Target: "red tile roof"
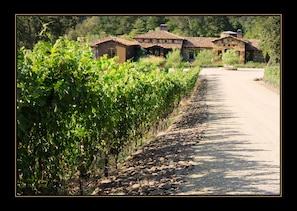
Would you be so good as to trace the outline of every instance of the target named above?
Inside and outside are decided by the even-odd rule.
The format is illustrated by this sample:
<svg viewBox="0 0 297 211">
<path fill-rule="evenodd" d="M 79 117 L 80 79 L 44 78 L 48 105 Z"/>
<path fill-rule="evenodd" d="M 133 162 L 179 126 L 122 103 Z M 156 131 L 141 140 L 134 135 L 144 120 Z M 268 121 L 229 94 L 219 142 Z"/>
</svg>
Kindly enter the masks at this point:
<svg viewBox="0 0 297 211">
<path fill-rule="evenodd" d="M 122 44 L 127 46 L 138 45 L 138 43 L 133 41 L 128 40 L 121 38 L 113 36 L 109 36 L 107 37 L 106 37 L 96 40 L 90 42 L 91 47 L 93 47 L 99 44 L 110 41 L 114 41 Z"/>
</svg>

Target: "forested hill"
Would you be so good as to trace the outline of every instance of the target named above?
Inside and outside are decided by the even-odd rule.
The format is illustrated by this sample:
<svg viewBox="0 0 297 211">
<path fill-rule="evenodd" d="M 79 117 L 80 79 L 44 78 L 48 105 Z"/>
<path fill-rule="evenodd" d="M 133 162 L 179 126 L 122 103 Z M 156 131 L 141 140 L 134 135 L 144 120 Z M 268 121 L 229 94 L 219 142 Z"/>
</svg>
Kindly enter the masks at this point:
<svg viewBox="0 0 297 211">
<path fill-rule="evenodd" d="M 70 40 L 75 40 L 79 37 L 86 37 L 90 40 L 101 38 L 109 35 L 120 36 L 131 40 L 133 36 L 153 30 L 157 28 L 162 24 L 167 24 L 169 31 L 181 36 L 200 36 L 204 37 L 211 36 L 219 36 L 222 31 L 242 29 L 244 38 L 260 38 L 261 25 L 262 25 L 267 16 L 249 16 L 245 15 L 241 16 L 183 16 L 180 15 L 170 16 L 161 15 L 157 16 L 150 16 L 146 15 L 141 16 L 129 15 L 81 16 L 61 16 L 57 15 L 53 16 L 43 16 L 17 15 L 16 18 L 17 45 L 17 49 L 23 46 L 27 48 L 31 49 L 38 40 L 43 39 L 44 34 L 40 36 L 40 32 L 46 27 L 46 32 L 50 34 L 53 42 L 60 36 L 67 35 Z"/>
</svg>

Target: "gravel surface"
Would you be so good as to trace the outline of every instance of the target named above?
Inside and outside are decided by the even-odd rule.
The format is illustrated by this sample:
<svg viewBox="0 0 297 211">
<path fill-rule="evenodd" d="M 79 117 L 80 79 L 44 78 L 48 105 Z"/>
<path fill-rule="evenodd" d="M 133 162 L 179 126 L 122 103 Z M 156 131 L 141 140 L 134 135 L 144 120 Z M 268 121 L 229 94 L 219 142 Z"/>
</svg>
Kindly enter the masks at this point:
<svg viewBox="0 0 297 211">
<path fill-rule="evenodd" d="M 205 132 L 205 138 L 198 145 L 194 146 L 195 150 L 195 167 L 191 173 L 186 176 L 186 181 L 178 194 L 189 195 L 280 195 L 281 188 L 280 177 L 280 151 L 281 147 L 280 128 L 280 93 L 270 86 L 258 82 L 253 79 L 263 77 L 264 69 L 240 69 L 236 71 L 228 71 L 216 68 L 208 68 L 201 71 L 200 76 L 207 79 L 207 93 L 206 102 L 208 109 L 208 127 Z"/>
<path fill-rule="evenodd" d="M 280 134 L 280 93 L 274 91 L 255 79 L 263 77 L 263 69 L 240 69 L 233 71 L 216 68 L 203 68 L 199 76 L 198 88 L 187 102 L 183 102 L 182 110 L 175 118 L 173 124 L 165 131 L 161 132 L 151 141 L 142 147 L 132 155 L 109 176 L 97 182 L 92 195 L 102 196 L 107 195 L 146 195 L 151 196 L 170 195 L 213 196 L 220 195 L 245 196 L 274 195 L 279 196 L 281 191 L 280 175 L 281 171 L 280 164 L 280 151 L 281 147 Z"/>
</svg>

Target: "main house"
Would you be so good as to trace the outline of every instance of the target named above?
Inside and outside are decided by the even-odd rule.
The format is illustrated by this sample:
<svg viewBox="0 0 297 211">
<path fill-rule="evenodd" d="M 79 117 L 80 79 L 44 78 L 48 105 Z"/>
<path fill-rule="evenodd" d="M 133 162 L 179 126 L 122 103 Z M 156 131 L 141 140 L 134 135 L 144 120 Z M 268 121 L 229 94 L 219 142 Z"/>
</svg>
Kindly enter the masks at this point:
<svg viewBox="0 0 297 211">
<path fill-rule="evenodd" d="M 190 62 L 194 60 L 198 52 L 204 49 L 213 50 L 214 56 L 219 59 L 228 49 L 235 49 L 240 57 L 240 63 L 244 64 L 249 61 L 260 62 L 265 62 L 262 52 L 259 48 L 259 40 L 255 39 L 243 39 L 241 29 L 237 30 L 237 32 L 227 31 L 222 32 L 220 37 L 183 37 L 169 32 L 167 27 L 164 23 L 160 25 L 160 30 L 157 30 L 135 36 L 132 41 L 117 37 L 111 36 L 90 42 L 93 51 L 95 59 L 107 53 L 108 57 L 119 56 L 119 62 L 123 63 L 129 59 L 135 59 L 139 57 L 140 48 L 145 49 L 146 53 L 150 55 L 161 56 L 165 57 L 169 51 L 176 49 L 180 49 L 183 59 Z"/>
</svg>

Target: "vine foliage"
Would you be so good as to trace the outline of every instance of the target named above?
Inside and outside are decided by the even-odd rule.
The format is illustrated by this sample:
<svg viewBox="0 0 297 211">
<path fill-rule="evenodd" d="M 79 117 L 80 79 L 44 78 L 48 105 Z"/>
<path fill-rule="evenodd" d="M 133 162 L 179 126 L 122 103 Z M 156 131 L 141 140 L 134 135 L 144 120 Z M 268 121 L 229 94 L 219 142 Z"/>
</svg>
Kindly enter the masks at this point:
<svg viewBox="0 0 297 211">
<path fill-rule="evenodd" d="M 126 147 L 138 140 L 163 118 L 169 114 L 179 102 L 194 87 L 200 68 L 193 68 L 186 72 L 180 71 L 168 72 L 152 68 L 148 71 L 143 71 L 139 63 L 130 61 L 120 64 L 117 57 L 109 59 L 105 56 L 96 61 L 86 40 L 71 41 L 64 37 L 60 37 L 54 44 L 44 41 L 39 41 L 32 50 L 21 48 L 17 56 L 17 109 L 16 154 L 17 158 L 16 173 L 16 183 L 17 195 L 71 195 L 67 187 L 67 182 L 74 178 L 83 178 L 97 175 L 103 168 L 108 176 L 108 166 L 111 156 L 117 156 Z"/>
</svg>

